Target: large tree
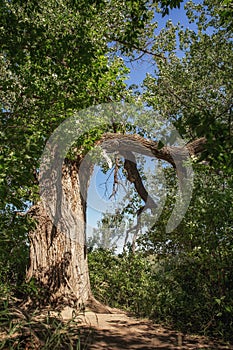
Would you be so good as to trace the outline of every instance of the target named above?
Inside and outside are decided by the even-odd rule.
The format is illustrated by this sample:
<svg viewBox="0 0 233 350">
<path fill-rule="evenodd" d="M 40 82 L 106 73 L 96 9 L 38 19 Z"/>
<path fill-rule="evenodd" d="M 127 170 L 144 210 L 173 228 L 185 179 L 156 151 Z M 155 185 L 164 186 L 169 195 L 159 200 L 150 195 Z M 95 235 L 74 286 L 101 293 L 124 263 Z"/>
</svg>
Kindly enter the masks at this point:
<svg viewBox="0 0 233 350">
<path fill-rule="evenodd" d="M 223 85 L 226 76 L 210 74 L 210 85 L 206 86 L 200 78 L 212 73 L 208 59 L 214 42 L 218 59 L 215 63 L 219 71 L 227 72 L 226 67 L 229 63 L 230 44 L 226 44 L 225 32 L 215 33 L 212 39 L 204 33 L 199 37 L 194 33 L 180 31 L 183 45 L 190 44 L 185 57 L 182 62 L 170 51 L 167 59 L 164 55 L 165 50 L 172 51 L 175 39 L 174 30 L 172 26 L 155 38 L 154 44 L 148 51 L 148 42 L 154 31 L 153 17 L 157 2 L 125 1 L 59 1 L 41 1 L 1 1 L 1 117 L 2 139 L 1 156 L 4 161 L 4 167 L 1 176 L 1 215 L 9 216 L 9 211 L 23 211 L 30 205 L 29 215 L 35 219 L 36 227 L 30 231 L 30 265 L 27 279 L 35 278 L 44 292 L 42 300 L 50 302 L 84 303 L 91 298 L 84 236 L 86 221 L 86 193 L 93 166 L 87 163 L 85 156 L 91 148 L 104 143 L 107 152 L 118 151 L 124 159 L 123 164 L 128 178 L 145 204 L 137 213 L 147 208 L 153 210 L 155 203 L 145 188 L 135 162 L 135 156 L 130 150 L 146 155 L 150 155 L 166 161 L 174 167 L 181 178 L 182 161 L 188 157 L 181 147 L 167 147 L 156 141 L 149 131 L 154 122 L 150 115 L 143 120 L 146 126 L 140 123 L 133 128 L 130 124 L 102 122 L 78 138 L 60 166 L 60 179 L 55 178 L 55 194 L 53 184 L 47 189 L 47 198 L 57 196 L 57 179 L 60 183 L 62 190 L 66 195 L 66 203 L 61 202 L 63 197 L 55 197 L 56 201 L 51 201 L 52 211 L 43 207 L 38 191 L 38 178 L 41 174 L 40 157 L 49 137 L 60 124 L 78 111 L 92 105 L 107 102 L 126 101 L 131 99 L 124 83 L 125 76 L 128 72 L 118 55 L 119 51 L 130 56 L 135 51 L 144 54 L 152 53 L 159 70 L 155 79 L 149 77 L 145 83 L 148 91 L 144 99 L 171 122 L 174 118 L 181 134 L 190 137 L 187 149 L 192 156 L 202 151 L 207 139 L 207 150 L 210 151 L 213 137 L 217 138 L 219 126 L 223 134 L 231 133 L 231 125 L 228 84 Z M 73 214 L 65 222 L 60 214 L 68 202 Z M 219 137 L 212 158 L 219 154 L 221 143 Z M 207 133 L 201 126 L 209 125 L 210 120 L 215 122 Z M 199 98 L 206 93 L 208 87 L 215 95 L 205 95 L 208 100 Z M 79 171 L 83 161 L 87 169 L 84 173 Z M 170 2 L 162 2 L 161 7 L 166 9 Z M 198 57 L 206 58 L 200 66 Z M 84 116 L 79 122 L 85 125 L 86 120 Z M 177 5 L 180 1 L 171 1 L 171 5 Z M 230 145 L 231 139 L 225 138 Z M 58 151 L 61 144 L 58 139 Z M 51 217 L 54 209 L 56 215 Z M 51 166 L 57 166 L 52 161 Z"/>
<path fill-rule="evenodd" d="M 152 35 L 154 26 L 151 22 L 157 2 L 131 1 L 126 2 L 118 1 L 53 1 L 48 2 L 42 1 L 0 1 L 1 17 L 1 75 L 1 158 L 4 162 L 1 175 L 1 216 L 6 220 L 9 216 L 9 210 L 13 213 L 23 212 L 30 207 L 27 217 L 33 217 L 36 227 L 29 232 L 30 250 L 30 266 L 27 275 L 28 279 L 34 278 L 44 290 L 43 300 L 56 303 L 65 300 L 69 303 L 85 302 L 91 296 L 88 273 L 84 236 L 86 217 L 85 194 L 92 168 L 91 166 L 84 179 L 80 178 L 79 169 L 84 156 L 106 130 L 116 132 L 114 123 L 93 131 L 77 141 L 80 152 L 71 151 L 62 166 L 62 185 L 74 211 L 77 240 L 73 240 L 71 236 L 59 229 L 49 215 L 48 211 L 41 203 L 38 191 L 38 177 L 41 154 L 48 138 L 61 122 L 72 116 L 74 112 L 94 104 L 125 99 L 129 97 L 124 80 L 128 71 L 116 53 L 120 51 L 130 55 L 134 51 L 145 51 L 148 39 Z M 179 1 L 160 2 L 165 14 L 169 5 L 173 7 L 179 5 Z M 8 226 L 14 225 L 22 221 L 14 219 Z M 25 232 L 30 227 L 26 224 L 21 226 Z M 80 184 L 83 188 L 81 195 Z"/>
</svg>

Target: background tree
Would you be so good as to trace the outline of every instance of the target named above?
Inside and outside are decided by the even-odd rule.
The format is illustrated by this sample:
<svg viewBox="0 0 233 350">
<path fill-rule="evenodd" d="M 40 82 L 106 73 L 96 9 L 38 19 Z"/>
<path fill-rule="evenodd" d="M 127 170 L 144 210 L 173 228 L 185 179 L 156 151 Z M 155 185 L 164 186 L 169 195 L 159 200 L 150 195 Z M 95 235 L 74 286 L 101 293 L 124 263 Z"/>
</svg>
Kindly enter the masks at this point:
<svg viewBox="0 0 233 350">
<path fill-rule="evenodd" d="M 219 9 L 216 3 L 204 2 L 204 5 L 188 6 L 188 14 L 191 21 L 197 21 L 198 31 L 179 28 L 168 21 L 167 25 L 155 39 L 153 49 L 157 55 L 166 52 L 167 60 L 162 61 L 155 58 L 157 65 L 154 76 L 148 75 L 144 82 L 144 97 L 155 109 L 159 108 L 160 112 L 171 118 L 182 137 L 192 140 L 198 137 L 205 136 L 207 140 L 206 152 L 202 154 L 204 159 L 209 159 L 217 168 L 220 164 L 224 170 L 231 169 L 232 159 L 232 110 L 232 43 L 229 39 L 232 31 L 219 26 Z M 176 42 L 179 38 L 180 58 L 176 53 Z"/>
</svg>

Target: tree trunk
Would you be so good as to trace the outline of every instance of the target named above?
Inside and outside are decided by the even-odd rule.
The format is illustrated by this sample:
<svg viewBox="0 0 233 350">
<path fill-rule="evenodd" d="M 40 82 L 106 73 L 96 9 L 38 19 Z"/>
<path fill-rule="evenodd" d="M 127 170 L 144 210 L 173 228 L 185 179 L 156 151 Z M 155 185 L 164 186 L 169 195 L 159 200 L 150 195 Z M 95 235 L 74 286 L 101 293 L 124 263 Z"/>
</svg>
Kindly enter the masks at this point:
<svg viewBox="0 0 233 350">
<path fill-rule="evenodd" d="M 64 231 L 55 226 L 48 215 L 48 208 L 44 208 L 41 201 L 30 210 L 32 217 L 37 221 L 36 228 L 29 234 L 30 244 L 30 266 L 27 275 L 28 281 L 33 277 L 42 288 L 41 298 L 43 303 L 55 304 L 67 304 L 71 306 L 83 305 L 91 296 L 85 240 L 86 212 L 86 202 L 85 198 L 91 171 L 89 167 L 89 176 L 85 173 L 86 177 L 82 181 L 81 174 L 79 177 L 77 162 L 66 162 L 62 171 L 62 190 L 65 194 L 69 204 L 68 210 L 72 210 L 72 213 L 67 215 L 66 229 Z M 81 181 L 84 188 L 80 191 Z"/>
</svg>

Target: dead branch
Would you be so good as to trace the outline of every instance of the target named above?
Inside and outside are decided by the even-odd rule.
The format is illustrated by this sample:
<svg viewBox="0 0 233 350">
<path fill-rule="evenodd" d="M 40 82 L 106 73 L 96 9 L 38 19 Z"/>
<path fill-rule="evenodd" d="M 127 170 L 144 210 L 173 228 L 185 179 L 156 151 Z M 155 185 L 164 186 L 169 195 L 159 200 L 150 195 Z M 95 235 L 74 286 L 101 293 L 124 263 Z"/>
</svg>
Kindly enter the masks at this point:
<svg viewBox="0 0 233 350">
<path fill-rule="evenodd" d="M 124 167 L 127 173 L 127 179 L 132 183 L 133 183 L 136 190 L 145 203 L 145 205 L 142 210 L 149 208 L 152 210 L 156 208 L 158 206 L 157 205 L 152 198 L 148 193 L 144 186 L 139 172 L 137 168 L 137 165 L 135 155 L 130 151 L 122 151 L 121 153 L 124 158 L 125 158 Z"/>
</svg>

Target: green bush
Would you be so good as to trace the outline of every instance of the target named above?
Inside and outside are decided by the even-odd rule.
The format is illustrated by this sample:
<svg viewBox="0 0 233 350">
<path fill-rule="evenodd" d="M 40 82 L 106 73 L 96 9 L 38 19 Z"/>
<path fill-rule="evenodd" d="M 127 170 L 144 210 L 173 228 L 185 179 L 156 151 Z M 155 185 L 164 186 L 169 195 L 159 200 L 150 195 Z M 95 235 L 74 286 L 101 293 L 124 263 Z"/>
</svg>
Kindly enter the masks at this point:
<svg viewBox="0 0 233 350">
<path fill-rule="evenodd" d="M 205 265 L 201 259 L 191 259 L 184 257 L 164 262 L 161 266 L 161 270 L 154 275 L 155 285 L 154 303 L 155 307 L 151 317 L 159 321 L 171 324 L 182 331 L 203 334 L 233 340 L 233 304 L 232 287 L 233 275 L 230 270 L 225 272 L 228 277 L 228 282 L 221 280 L 223 273 L 223 269 L 219 262 L 213 261 L 213 257 L 210 256 L 208 261 L 207 259 Z"/>
<path fill-rule="evenodd" d="M 141 253 L 134 254 L 130 251 L 116 256 L 113 251 L 108 250 L 98 249 L 89 253 L 89 267 L 92 290 L 96 297 L 103 302 L 113 307 L 120 307 L 144 316 L 149 314 L 151 308 L 150 301 L 148 299 L 148 290 L 151 284 L 151 263 L 145 259 Z"/>
<path fill-rule="evenodd" d="M 29 246 L 27 238 L 27 233 L 28 229 L 27 218 L 24 216 L 20 216 L 15 212 L 11 210 L 7 210 L 0 212 L 0 229 L 1 233 L 0 238 L 0 288 L 1 296 L 6 296 L 10 293 L 14 293 L 18 297 L 21 295 L 20 286 L 24 283 L 26 271 L 29 259 Z"/>
<path fill-rule="evenodd" d="M 186 333 L 193 333 L 212 336 L 231 341 L 233 340 L 233 301 L 232 290 L 233 272 L 227 268 L 227 260 L 224 268 L 224 261 L 216 261 L 215 257 L 207 255 L 205 259 L 201 256 L 192 257 L 183 255 L 168 258 L 159 262 L 151 257 L 139 252 L 135 254 L 129 251 L 117 256 L 114 252 L 98 249 L 89 253 L 89 261 L 91 285 L 95 296 L 103 302 L 113 307 L 125 308 L 139 316 L 146 316 L 154 320 Z"/>
</svg>

